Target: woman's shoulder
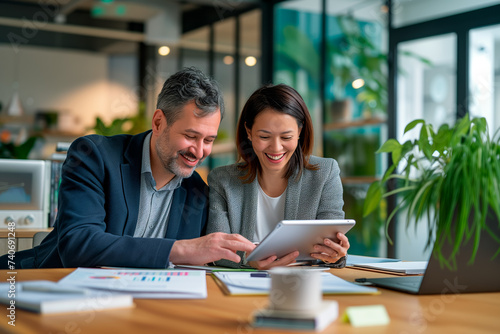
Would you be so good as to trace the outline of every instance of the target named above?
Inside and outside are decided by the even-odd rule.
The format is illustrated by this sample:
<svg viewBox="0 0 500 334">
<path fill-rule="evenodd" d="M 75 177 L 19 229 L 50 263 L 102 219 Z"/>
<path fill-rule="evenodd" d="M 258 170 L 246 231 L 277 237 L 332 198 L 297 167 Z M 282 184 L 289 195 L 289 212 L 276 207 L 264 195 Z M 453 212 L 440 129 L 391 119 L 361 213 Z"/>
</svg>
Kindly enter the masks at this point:
<svg viewBox="0 0 500 334">
<path fill-rule="evenodd" d="M 225 165 L 217 167 L 211 170 L 209 174 L 216 175 L 225 174 L 229 173 L 230 174 L 239 174 L 238 164 L 231 164 L 229 165 Z"/>
<path fill-rule="evenodd" d="M 316 169 L 304 169 L 302 175 L 303 180 L 307 180 L 309 182 L 324 182 L 320 181 L 328 178 L 332 175 L 338 175 L 340 172 L 338 165 L 335 159 L 331 158 L 326 158 L 315 156 L 310 156 L 309 162 L 312 166 L 316 166 Z"/>
<path fill-rule="evenodd" d="M 309 158 L 309 163 L 312 165 L 317 165 L 319 168 L 319 170 L 324 169 L 329 169 L 337 167 L 338 169 L 338 164 L 335 159 L 331 158 L 320 157 L 311 155 Z"/>
</svg>

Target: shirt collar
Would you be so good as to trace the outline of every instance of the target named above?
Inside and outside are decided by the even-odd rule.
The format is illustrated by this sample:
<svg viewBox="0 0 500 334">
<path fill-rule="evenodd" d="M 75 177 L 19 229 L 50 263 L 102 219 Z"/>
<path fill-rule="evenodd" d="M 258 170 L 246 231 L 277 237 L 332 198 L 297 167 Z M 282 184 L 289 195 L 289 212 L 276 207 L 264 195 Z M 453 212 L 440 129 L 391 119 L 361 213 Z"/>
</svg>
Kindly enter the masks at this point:
<svg viewBox="0 0 500 334">
<path fill-rule="evenodd" d="M 141 174 L 147 174 L 149 180 L 152 187 L 156 189 L 156 182 L 153 177 L 151 168 L 150 153 L 150 144 L 152 133 L 151 131 L 146 137 L 143 144 L 142 162 L 141 169 Z M 168 190 L 173 190 L 180 187 L 183 178 L 179 176 L 175 176 L 167 185 L 162 188 Z"/>
</svg>

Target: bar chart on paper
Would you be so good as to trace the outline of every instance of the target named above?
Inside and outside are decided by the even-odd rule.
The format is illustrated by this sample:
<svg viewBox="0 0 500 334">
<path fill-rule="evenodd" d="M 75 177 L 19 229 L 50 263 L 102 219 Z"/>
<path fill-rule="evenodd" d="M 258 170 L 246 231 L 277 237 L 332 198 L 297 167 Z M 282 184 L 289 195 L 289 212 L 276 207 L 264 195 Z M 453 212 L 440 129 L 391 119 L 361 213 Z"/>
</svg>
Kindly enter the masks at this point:
<svg viewBox="0 0 500 334">
<path fill-rule="evenodd" d="M 197 270 L 153 270 L 131 269 L 103 269 L 77 268 L 76 270 L 59 281 L 59 284 L 69 285 L 118 292 L 122 292 L 131 294 L 136 298 L 188 299 L 203 298 L 207 298 L 206 277 L 205 271 Z"/>
<path fill-rule="evenodd" d="M 131 280 L 135 282 L 139 281 L 144 282 L 153 282 L 151 283 L 160 282 L 168 282 L 174 277 L 179 277 L 183 276 L 184 277 L 192 275 L 198 276 L 200 275 L 196 274 L 196 275 L 192 272 L 186 271 L 126 271 L 118 271 L 118 277 L 130 277 Z"/>
</svg>

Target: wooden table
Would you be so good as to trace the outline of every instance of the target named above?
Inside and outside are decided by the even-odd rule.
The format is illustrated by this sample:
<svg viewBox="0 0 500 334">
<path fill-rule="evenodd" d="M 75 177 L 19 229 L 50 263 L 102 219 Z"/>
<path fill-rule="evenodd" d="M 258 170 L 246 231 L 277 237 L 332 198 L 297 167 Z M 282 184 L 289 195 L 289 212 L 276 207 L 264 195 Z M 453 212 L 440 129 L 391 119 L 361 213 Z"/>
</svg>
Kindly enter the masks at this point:
<svg viewBox="0 0 500 334">
<path fill-rule="evenodd" d="M 7 311 L 3 305 L 0 314 L 0 333 L 44 333 L 95 334 L 100 333 L 115 334 L 138 333 L 181 333 L 232 334 L 299 333 L 295 331 L 284 331 L 252 328 L 249 324 L 251 312 L 267 305 L 267 296 L 250 296 L 240 297 L 224 295 L 211 277 L 207 277 L 208 298 L 201 300 L 135 300 L 136 308 L 53 315 L 41 315 L 16 309 L 16 327 L 8 325 Z M 417 296 L 381 289 L 381 295 L 365 295 L 325 296 L 325 300 L 338 300 L 340 316 L 348 306 L 356 306 L 381 304 L 385 306 L 392 322 L 388 325 L 356 328 L 341 321 L 341 316 L 321 333 L 500 333 L 500 293 L 481 293 L 473 294 Z M 17 270 L 16 281 L 43 279 L 56 281 L 70 273 L 73 269 L 34 269 L 34 270 Z M 383 277 L 389 275 L 347 268 L 330 271 L 338 276 L 351 281 L 358 277 Z M 0 270 L 0 281 L 4 283 L 9 276 L 5 270 Z"/>
</svg>

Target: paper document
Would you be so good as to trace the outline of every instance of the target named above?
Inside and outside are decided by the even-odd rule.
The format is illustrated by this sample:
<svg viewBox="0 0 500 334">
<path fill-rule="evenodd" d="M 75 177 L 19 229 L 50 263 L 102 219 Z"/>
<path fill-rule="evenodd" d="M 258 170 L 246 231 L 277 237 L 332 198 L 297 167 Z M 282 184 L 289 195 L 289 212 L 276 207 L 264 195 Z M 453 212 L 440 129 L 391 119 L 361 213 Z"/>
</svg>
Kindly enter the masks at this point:
<svg viewBox="0 0 500 334">
<path fill-rule="evenodd" d="M 0 283 L 0 303 L 8 305 L 7 309 L 13 309 L 20 308 L 43 314 L 66 313 L 70 312 L 91 311 L 96 311 L 108 309 L 134 307 L 132 296 L 128 294 L 122 294 L 99 290 L 100 291 L 74 287 L 67 288 L 55 282 L 39 280 L 33 281 L 19 282 L 14 285 L 7 283 Z"/>
<path fill-rule="evenodd" d="M 364 256 L 358 255 L 354 255 L 348 254 L 346 262 L 346 266 L 351 266 L 359 264 L 377 263 L 384 262 L 398 262 L 402 261 L 400 259 L 396 259 L 379 257 Z"/>
<path fill-rule="evenodd" d="M 231 295 L 268 295 L 271 287 L 271 278 L 267 273 L 263 272 L 259 273 L 237 272 L 216 272 L 212 274 L 218 284 L 225 293 Z M 378 294 L 378 289 L 359 285 L 344 280 L 327 272 L 321 273 L 322 281 L 322 289 L 324 294 Z"/>
<path fill-rule="evenodd" d="M 399 262 L 388 262 L 365 264 L 358 264 L 353 266 L 353 268 L 358 269 L 364 269 L 380 271 L 388 272 L 396 274 L 405 275 L 413 275 L 424 274 L 427 267 L 428 261 L 403 261 Z"/>
<path fill-rule="evenodd" d="M 233 268 L 218 266 L 208 266 L 204 265 L 200 266 L 192 265 L 175 265 L 175 269 L 179 269 L 200 270 L 204 270 L 208 273 L 223 271 L 241 272 L 248 271 L 253 272 L 258 271 L 257 269 L 247 268 Z"/>
<path fill-rule="evenodd" d="M 204 270 L 171 270 L 125 269 L 100 269 L 79 268 L 59 281 L 59 283 L 69 286 L 75 286 L 119 292 L 131 294 L 135 298 L 174 299 L 202 299 L 207 297 L 206 274 Z"/>
</svg>

